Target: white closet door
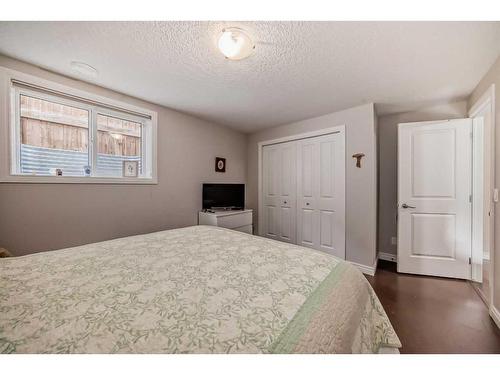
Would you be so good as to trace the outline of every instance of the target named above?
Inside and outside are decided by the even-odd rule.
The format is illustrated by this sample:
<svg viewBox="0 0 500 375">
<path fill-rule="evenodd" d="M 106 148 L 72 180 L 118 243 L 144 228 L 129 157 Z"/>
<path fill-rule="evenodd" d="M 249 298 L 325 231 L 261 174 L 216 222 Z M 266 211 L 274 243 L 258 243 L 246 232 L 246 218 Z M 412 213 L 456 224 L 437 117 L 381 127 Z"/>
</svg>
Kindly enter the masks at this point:
<svg viewBox="0 0 500 375">
<path fill-rule="evenodd" d="M 345 260 L 345 155 L 344 132 L 310 138 L 297 141 L 297 244 L 324 251 L 341 258 Z"/>
<path fill-rule="evenodd" d="M 278 240 L 292 243 L 296 243 L 296 146 L 295 142 L 288 142 L 263 147 L 263 220 L 264 236 Z"/>
</svg>

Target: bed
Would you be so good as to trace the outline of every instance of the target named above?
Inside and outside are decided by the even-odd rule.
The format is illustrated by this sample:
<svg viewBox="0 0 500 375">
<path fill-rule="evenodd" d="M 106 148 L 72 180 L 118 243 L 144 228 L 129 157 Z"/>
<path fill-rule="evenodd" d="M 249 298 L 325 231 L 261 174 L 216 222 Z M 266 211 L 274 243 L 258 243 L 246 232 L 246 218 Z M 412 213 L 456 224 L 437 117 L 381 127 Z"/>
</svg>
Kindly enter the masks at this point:
<svg viewBox="0 0 500 375">
<path fill-rule="evenodd" d="M 18 257 L 0 259 L 0 353 L 363 353 L 396 352 L 401 344 L 375 293 L 360 271 L 348 263 L 321 252 L 221 228 L 206 226 L 196 226 L 123 238 L 71 248 Z"/>
</svg>

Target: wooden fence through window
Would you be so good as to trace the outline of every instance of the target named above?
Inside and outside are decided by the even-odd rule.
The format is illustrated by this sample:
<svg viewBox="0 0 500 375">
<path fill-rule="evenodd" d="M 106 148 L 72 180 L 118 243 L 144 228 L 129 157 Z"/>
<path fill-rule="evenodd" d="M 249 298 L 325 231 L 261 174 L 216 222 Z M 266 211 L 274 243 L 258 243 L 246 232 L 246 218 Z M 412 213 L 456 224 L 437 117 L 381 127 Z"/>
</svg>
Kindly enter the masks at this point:
<svg viewBox="0 0 500 375">
<path fill-rule="evenodd" d="M 89 115 L 87 110 L 64 105 L 26 96 L 21 96 L 21 138 L 22 144 L 39 147 L 84 152 L 88 152 L 88 133 Z M 97 131 L 98 153 L 119 156 L 141 156 L 141 124 L 100 114 L 97 117 Z"/>
</svg>

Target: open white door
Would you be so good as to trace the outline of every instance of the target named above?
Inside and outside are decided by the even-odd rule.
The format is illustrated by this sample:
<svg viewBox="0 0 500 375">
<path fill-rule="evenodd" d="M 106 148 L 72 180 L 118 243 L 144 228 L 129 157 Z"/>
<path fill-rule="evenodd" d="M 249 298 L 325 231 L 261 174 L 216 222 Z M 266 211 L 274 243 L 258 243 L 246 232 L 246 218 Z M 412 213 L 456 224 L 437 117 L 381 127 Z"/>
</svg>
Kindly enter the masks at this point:
<svg viewBox="0 0 500 375">
<path fill-rule="evenodd" d="M 425 122 L 400 124 L 398 138 L 398 272 L 470 279 L 471 273 L 470 261 L 471 253 L 471 212 L 472 122 L 469 118 L 437 122 Z"/>
</svg>

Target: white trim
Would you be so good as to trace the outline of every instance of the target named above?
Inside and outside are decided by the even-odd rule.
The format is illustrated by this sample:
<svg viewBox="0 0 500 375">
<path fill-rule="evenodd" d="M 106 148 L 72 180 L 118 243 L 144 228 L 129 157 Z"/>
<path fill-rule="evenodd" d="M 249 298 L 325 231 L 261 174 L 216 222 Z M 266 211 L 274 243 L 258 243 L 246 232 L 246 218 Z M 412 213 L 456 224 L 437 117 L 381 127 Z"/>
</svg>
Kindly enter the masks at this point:
<svg viewBox="0 0 500 375">
<path fill-rule="evenodd" d="M 477 293 L 481 299 L 484 303 L 487 308 L 489 305 L 488 300 L 488 296 L 485 295 L 478 282 L 471 282 L 470 284 Z"/>
<path fill-rule="evenodd" d="M 388 253 L 384 252 L 378 252 L 378 259 L 388 261 L 397 263 L 397 254 Z"/>
<path fill-rule="evenodd" d="M 469 116 L 473 116 L 475 115 L 482 110 L 485 105 L 491 100 L 492 103 L 494 103 L 495 95 L 495 84 L 491 84 L 488 88 L 481 96 L 471 107 L 468 112 Z"/>
<path fill-rule="evenodd" d="M 428 125 L 436 124 L 453 121 L 457 119 L 444 119 L 442 120 L 432 120 L 424 121 L 410 122 L 398 123 L 398 129 L 401 128 L 411 127 L 415 125 L 415 124 Z"/>
<path fill-rule="evenodd" d="M 491 84 L 480 97 L 471 107 L 468 112 L 470 118 L 474 117 L 488 105 L 490 106 L 491 116 L 491 135 L 484 134 L 485 139 L 491 139 L 491 151 L 489 157 L 491 162 L 490 167 L 490 193 L 495 189 L 495 138 L 496 130 L 495 93 L 496 89 L 495 84 Z M 489 241 L 490 245 L 490 268 L 489 272 L 490 280 L 489 297 L 490 315 L 494 314 L 493 309 L 497 314 L 498 312 L 493 305 L 495 280 L 494 263 L 495 254 L 494 231 L 495 212 L 496 210 L 495 203 L 489 201 L 490 210 L 492 214 L 490 217 L 490 237 Z M 497 320 L 497 326 L 500 319 Z"/>
<path fill-rule="evenodd" d="M 260 149 L 262 146 L 274 144 L 287 142 L 302 139 L 316 137 L 329 134 L 344 132 L 345 130 L 345 125 L 338 125 L 338 126 L 326 128 L 314 131 L 303 133 L 296 134 L 289 136 L 268 140 L 262 141 L 257 144 Z"/>
<path fill-rule="evenodd" d="M 67 86 L 24 73 L 0 67 L 0 110 L 3 114 L 0 118 L 0 166 L 0 183 L 40 183 L 113 184 L 157 184 L 157 128 L 158 116 L 156 112 L 150 110 Z M 151 118 L 147 120 L 147 131 L 144 131 L 143 142 L 148 144 L 151 153 L 147 152 L 148 159 L 142 159 L 147 168 L 147 177 L 130 178 L 94 176 L 90 177 L 50 176 L 42 176 L 20 175 L 16 169 L 12 169 L 12 163 L 17 163 L 17 146 L 16 131 L 13 135 L 13 125 L 18 126 L 16 118 L 12 118 L 12 113 L 16 113 L 17 96 L 14 91 L 19 93 L 19 89 L 13 90 L 12 80 L 22 81 L 40 87 L 64 93 L 97 103 L 101 103 L 104 108 L 99 108 L 99 112 L 107 113 L 112 112 L 107 106 L 117 109 L 123 109 L 125 116 L 130 117 L 130 111 Z M 85 103 L 77 107 L 88 107 Z M 75 103 L 71 100 L 72 107 L 77 102 L 75 98 Z M 88 115 L 95 116 L 92 110 Z M 69 101 L 63 98 L 57 101 Z M 31 90 L 22 88 L 22 91 Z M 144 153 L 145 147 L 141 147 Z"/>
<path fill-rule="evenodd" d="M 489 313 L 491 317 L 496 324 L 499 329 L 500 329 L 500 313 L 493 305 L 493 303 L 489 304 L 491 305 L 490 308 Z"/>
<path fill-rule="evenodd" d="M 484 249 L 489 247 L 489 237 L 485 238 L 485 232 L 490 230 L 491 217 L 488 214 L 492 208 L 491 191 L 489 183 L 490 171 L 485 168 L 485 163 L 489 163 L 490 159 L 487 154 L 484 146 L 487 142 L 485 136 L 489 134 L 489 129 L 485 129 L 485 123 L 483 118 L 475 117 L 472 120 L 472 194 L 470 198 L 471 206 L 472 231 L 470 265 L 471 263 L 471 280 L 477 282 L 483 282 Z"/>
<path fill-rule="evenodd" d="M 257 215 L 258 219 L 258 225 L 257 232 L 260 237 L 263 233 L 263 225 L 262 214 L 263 210 L 262 189 L 263 188 L 262 183 L 262 150 L 264 146 L 278 143 L 282 143 L 302 139 L 320 136 L 335 133 L 343 133 L 345 138 L 345 125 L 341 125 L 337 126 L 304 133 L 297 134 L 280 138 L 269 140 L 262 141 L 258 143 L 258 211 Z"/>
<path fill-rule="evenodd" d="M 373 266 L 368 266 L 351 261 L 346 261 L 349 263 L 355 266 L 364 274 L 371 275 L 369 276 L 374 276 L 376 272 L 378 262 L 378 258 L 376 258 Z"/>
<path fill-rule="evenodd" d="M 139 177 L 135 178 L 117 177 L 84 177 L 62 176 L 40 176 L 18 175 L 10 175 L 1 178 L 0 183 L 13 183 L 20 184 L 24 183 L 31 184 L 75 184 L 126 184 L 131 185 L 135 184 L 142 185 L 149 185 L 158 183 L 157 179 Z"/>
</svg>

